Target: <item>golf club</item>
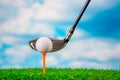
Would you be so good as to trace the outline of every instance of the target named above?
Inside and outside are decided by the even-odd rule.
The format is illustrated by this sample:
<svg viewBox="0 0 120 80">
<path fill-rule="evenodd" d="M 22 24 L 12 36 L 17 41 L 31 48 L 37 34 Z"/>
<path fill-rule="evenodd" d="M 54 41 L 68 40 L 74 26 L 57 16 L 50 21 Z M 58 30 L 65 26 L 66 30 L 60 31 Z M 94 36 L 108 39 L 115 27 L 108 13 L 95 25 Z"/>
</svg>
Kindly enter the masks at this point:
<svg viewBox="0 0 120 80">
<path fill-rule="evenodd" d="M 76 20 L 74 24 L 70 29 L 66 37 L 65 38 L 60 40 L 61 39 L 57 39 L 46 37 L 37 38 L 29 41 L 29 46 L 30 44 L 31 48 L 42 53 L 53 52 L 60 50 L 63 48 L 64 48 L 71 38 L 74 32 L 77 25 L 81 18 L 87 7 L 91 0 L 87 0 L 85 3 L 85 4 L 81 10 L 79 15 Z"/>
<path fill-rule="evenodd" d="M 77 25 L 81 18 L 87 7 L 91 0 L 87 0 L 80 13 L 73 26 L 73 28 L 72 26 L 68 33 L 66 37 L 63 39 L 62 40 L 58 39 L 57 39 L 46 37 L 37 38 L 29 41 L 29 46 L 30 44 L 31 48 L 42 53 L 43 63 L 42 61 L 43 65 L 43 73 L 46 73 L 46 53 L 49 52 L 54 52 L 60 50 L 65 47 L 71 38 L 74 32 Z"/>
</svg>

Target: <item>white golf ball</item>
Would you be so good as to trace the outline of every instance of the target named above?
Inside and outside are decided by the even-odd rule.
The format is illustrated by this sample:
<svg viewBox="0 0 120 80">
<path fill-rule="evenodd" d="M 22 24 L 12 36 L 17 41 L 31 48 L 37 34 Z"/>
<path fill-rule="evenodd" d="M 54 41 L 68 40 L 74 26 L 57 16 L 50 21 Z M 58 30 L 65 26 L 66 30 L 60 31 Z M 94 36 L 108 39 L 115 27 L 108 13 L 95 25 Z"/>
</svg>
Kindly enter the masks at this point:
<svg viewBox="0 0 120 80">
<path fill-rule="evenodd" d="M 41 52 L 48 52 L 52 50 L 52 42 L 49 38 L 45 37 L 43 37 L 39 38 L 36 42 L 36 48 L 39 52 L 43 53 Z"/>
</svg>

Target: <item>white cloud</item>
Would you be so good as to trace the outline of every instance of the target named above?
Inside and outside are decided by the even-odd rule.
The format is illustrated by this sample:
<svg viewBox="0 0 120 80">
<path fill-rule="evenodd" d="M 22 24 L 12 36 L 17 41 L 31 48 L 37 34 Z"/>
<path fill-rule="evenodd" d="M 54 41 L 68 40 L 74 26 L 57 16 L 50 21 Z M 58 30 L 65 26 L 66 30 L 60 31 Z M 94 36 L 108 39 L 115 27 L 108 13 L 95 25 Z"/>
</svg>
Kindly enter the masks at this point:
<svg viewBox="0 0 120 80">
<path fill-rule="evenodd" d="M 19 13 L 17 17 L 12 19 L 8 19 L 7 21 L 1 24 L 1 28 L 3 33 L 12 33 L 17 34 L 15 33 L 20 34 L 27 32 L 28 30 L 29 22 L 32 15 L 32 11 L 30 9 L 26 8 L 21 8 L 19 11 Z M 29 14 L 28 15 L 28 13 L 29 13 Z"/>
<path fill-rule="evenodd" d="M 31 28 L 30 32 L 27 33 L 34 33 L 32 34 L 37 33 L 43 35 L 52 35 L 50 36 L 54 35 L 55 32 L 53 28 L 53 25 L 47 24 L 41 24 L 43 23 L 39 24 L 39 23 L 35 25 Z M 32 30 L 32 28 L 33 28 L 33 29 Z"/>
<path fill-rule="evenodd" d="M 55 31 L 54 32 L 53 25 L 47 24 L 48 23 L 43 23 L 39 24 L 41 23 L 37 23 L 34 25 L 30 25 L 30 24 L 29 20 L 31 15 L 27 15 L 28 16 L 24 17 L 25 15 L 22 15 L 20 16 L 14 20 L 11 20 L 2 24 L 1 27 L 2 33 L 15 34 L 31 34 L 38 33 L 42 35 L 53 35 Z"/>
<path fill-rule="evenodd" d="M 96 63 L 98 62 L 94 62 L 80 61 L 74 61 L 72 62 L 68 65 L 72 68 L 89 68 L 102 69 L 112 69 L 111 65 L 103 63 L 104 64 Z"/>
<path fill-rule="evenodd" d="M 47 56 L 46 61 L 47 59 L 47 65 L 50 66 L 54 66 L 58 64 L 58 61 L 56 57 L 54 56 Z"/>
<path fill-rule="evenodd" d="M 16 44 L 18 40 L 18 38 L 14 37 L 13 39 L 13 36 L 3 35 L 5 36 L 1 36 L 1 42 L 5 44 Z"/>
<path fill-rule="evenodd" d="M 1 29 L 0 33 L 1 32 L 5 33 L 22 34 L 29 34 L 37 32 L 39 32 L 43 34 L 48 34 L 48 32 L 46 31 L 42 32 L 40 28 L 39 29 L 35 27 L 34 26 L 35 30 L 31 27 L 33 27 L 35 23 L 37 25 L 42 25 L 42 28 L 44 27 L 43 25 L 48 26 L 48 27 L 44 29 L 50 31 L 54 31 L 54 29 L 52 30 L 51 24 L 48 24 L 47 21 L 68 21 L 72 19 L 73 21 L 74 17 L 76 18 L 76 16 L 73 15 L 76 14 L 77 16 L 78 12 L 77 14 L 75 13 L 76 11 L 74 11 L 76 7 L 76 9 L 77 11 L 79 5 L 79 7 L 83 7 L 80 5 L 83 5 L 84 1 L 82 0 L 81 1 L 77 0 L 76 1 L 72 0 L 71 1 L 67 0 L 55 0 L 51 1 L 47 0 L 44 1 L 44 4 L 41 4 L 37 2 L 32 4 L 30 5 L 32 6 L 27 7 L 23 7 L 24 4 L 30 4 L 23 0 L 14 1 L 14 2 L 10 0 L 2 0 L 1 3 L 8 4 L 8 5 L 11 4 L 15 4 L 21 6 L 18 9 L 18 16 L 16 18 L 10 19 L 9 19 L 5 22 L 1 24 L 0 23 Z M 100 5 L 100 7 L 104 7 L 103 6 L 105 3 L 105 7 L 107 3 L 111 3 L 113 1 L 96 0 L 98 1 L 94 0 L 96 1 L 92 1 L 91 5 L 96 6 L 96 7 Z M 36 20 L 45 21 L 45 23 L 39 24 L 35 21 L 31 21 L 31 19 L 36 19 Z M 84 20 L 90 19 L 91 14 L 87 13 L 84 18 Z M 4 12 L 3 10 L 2 12 Z M 34 32 L 32 31 L 34 30 Z M 54 35 L 54 32 L 53 33 Z"/>
<path fill-rule="evenodd" d="M 120 53 L 119 47 L 120 49 L 120 43 L 113 43 L 115 44 L 107 42 L 100 39 L 88 39 L 84 40 L 86 39 L 83 40 L 75 41 L 68 44 L 66 50 L 65 48 L 64 52 L 61 53 L 61 57 L 65 59 L 71 60 L 80 59 L 90 59 L 102 61 L 107 61 L 111 59 L 118 59 L 120 58 L 120 54 L 119 51 Z"/>
<path fill-rule="evenodd" d="M 15 1 L 11 0 L 0 0 L 0 3 L 7 6 L 9 5 L 19 7 L 27 5 L 26 4 L 26 0 L 13 0 Z"/>
<path fill-rule="evenodd" d="M 58 21 L 70 21 L 74 19 L 75 18 L 77 17 L 75 15 L 78 15 L 78 13 L 76 14 L 76 12 L 81 11 L 77 9 L 81 9 L 82 5 L 83 7 L 84 2 L 83 0 L 79 1 L 80 0 L 73 1 L 75 0 L 68 1 L 70 0 L 52 0 L 54 1 L 45 0 L 43 5 L 42 5 L 38 3 L 33 4 L 32 9 L 33 7 L 34 13 L 34 14 L 33 18 L 37 20 L 48 21 L 55 21 L 53 22 Z M 87 20 L 88 15 L 87 17 L 85 17 Z M 78 8 L 79 7 L 81 8 Z"/>
<path fill-rule="evenodd" d="M 61 17 L 62 13 L 60 10 L 64 10 L 65 7 L 62 3 L 61 5 L 61 1 L 56 1 L 54 0 L 53 2 L 49 1 L 45 1 L 44 5 L 40 6 L 42 5 L 38 3 L 33 4 L 32 8 L 34 11 L 34 13 L 33 18 L 37 20 L 47 21 L 47 20 L 51 21 L 55 20 L 53 21 L 59 20 L 63 20 L 64 17 Z"/>
<path fill-rule="evenodd" d="M 16 69 L 22 68 L 20 65 L 16 64 L 12 65 L 6 65 L 2 66 L 2 69 L 7 69 L 14 68 L 18 68 Z"/>
<path fill-rule="evenodd" d="M 5 14 L 4 10 L 0 10 L 0 17 L 4 16 L 4 12 Z"/>
<path fill-rule="evenodd" d="M 18 12 L 16 12 L 17 16 L 17 17 L 10 19 L 5 20 L 5 22 L 4 23 L 0 23 L 0 34 L 2 35 L 2 39 L 1 39 L 3 43 L 12 44 L 16 43 L 19 40 L 14 38 L 16 37 L 3 35 L 4 34 L 17 34 L 21 35 L 26 34 L 33 34 L 37 33 L 43 35 L 54 35 L 55 33 L 55 29 L 53 28 L 56 23 L 53 25 L 49 24 L 48 21 L 54 21 L 52 22 L 59 21 L 68 21 L 73 19 L 77 17 L 75 16 L 79 14 L 75 12 L 80 8 L 81 8 L 84 3 L 82 2 L 85 0 L 55 0 L 49 1 L 51 0 L 45 0 L 43 5 L 38 3 L 39 2 L 33 3 L 28 7 L 24 6 L 31 3 L 26 2 L 26 0 L 14 0 L 16 1 L 8 0 L 0 0 L 0 4 L 19 7 L 18 10 Z M 95 59 L 100 61 L 104 61 L 108 60 L 112 58 L 120 58 L 120 53 L 119 55 L 120 49 L 120 43 L 117 44 L 117 43 L 114 44 L 97 39 L 87 39 L 85 40 L 81 40 L 69 43 L 62 53 L 60 54 L 62 59 L 74 60 L 82 58 L 89 59 Z M 16 46 L 16 45 L 12 48 L 7 48 L 5 52 L 5 53 L 8 57 L 8 60 L 13 63 L 18 63 L 23 61 L 29 56 L 30 50 L 26 47 L 28 46 Z M 107 9 L 112 7 L 116 4 L 119 4 L 116 2 L 120 2 L 120 1 L 116 1 L 112 0 L 111 1 L 107 0 L 92 0 L 92 3 L 90 3 L 90 10 L 97 10 L 96 12 L 101 9 Z M 58 60 L 53 56 L 48 56 L 47 61 L 51 66 L 57 65 L 58 64 Z M 88 35 L 87 33 L 81 30 L 76 30 L 75 34 L 72 36 L 75 38 L 77 38 Z M 92 18 L 90 13 L 94 13 L 92 12 L 88 13 L 87 12 L 84 19 L 86 20 Z M 3 9 L 2 13 L 0 10 L 0 16 L 4 14 L 5 11 Z M 75 62 L 74 64 L 79 64 L 79 62 Z M 9 15 L 9 11 L 7 14 Z M 93 65 L 95 64 L 97 63 L 93 63 Z M 28 1 L 32 2 L 30 0 Z M 41 22 L 42 20 L 43 22 L 43 23 Z M 88 64 L 89 63 L 85 62 L 86 63 Z M 32 20 L 33 18 L 33 22 Z M 52 60 L 52 64 L 51 62 Z"/>
<path fill-rule="evenodd" d="M 24 45 L 20 46 L 22 45 L 17 45 L 11 48 L 6 49 L 5 54 L 6 55 L 9 62 L 14 64 L 17 63 L 24 61 L 28 56 L 29 58 L 30 52 L 30 48 L 28 46 Z"/>
<path fill-rule="evenodd" d="M 34 11 L 35 8 L 20 8 L 18 14 L 19 15 L 15 18 L 11 19 L 9 19 L 5 22 L 0 25 L 1 27 L 1 33 L 6 33 L 10 34 L 8 33 L 13 34 L 31 34 L 38 33 L 44 35 L 53 35 L 54 33 L 53 25 L 46 23 L 41 23 L 34 21 L 35 22 L 31 21 L 31 17 L 32 19 L 33 15 L 36 15 Z"/>
<path fill-rule="evenodd" d="M 19 13 L 17 17 L 14 21 L 14 23 L 15 23 L 22 27 L 23 26 L 30 21 L 31 16 L 32 18 L 33 12 L 30 8 L 20 8 L 18 13 Z"/>
<path fill-rule="evenodd" d="M 46 58 L 46 63 L 47 67 L 55 67 L 58 63 L 58 61 L 56 57 L 52 55 L 47 55 Z M 41 60 L 41 65 L 42 63 L 42 58 Z"/>
<path fill-rule="evenodd" d="M 73 37 L 73 39 L 83 37 L 88 36 L 88 33 L 80 29 L 76 29 L 74 34 L 73 35 L 72 39 Z"/>
</svg>

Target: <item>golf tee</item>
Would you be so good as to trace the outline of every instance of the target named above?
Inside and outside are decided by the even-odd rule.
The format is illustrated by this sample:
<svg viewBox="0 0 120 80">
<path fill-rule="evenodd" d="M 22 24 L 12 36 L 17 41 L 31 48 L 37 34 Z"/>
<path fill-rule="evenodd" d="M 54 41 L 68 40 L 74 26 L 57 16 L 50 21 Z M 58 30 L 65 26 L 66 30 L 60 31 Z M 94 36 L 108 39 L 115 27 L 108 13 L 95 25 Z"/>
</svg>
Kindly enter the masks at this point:
<svg viewBox="0 0 120 80">
<path fill-rule="evenodd" d="M 43 73 L 46 73 L 46 53 L 44 52 L 42 53 L 43 63 Z"/>
</svg>

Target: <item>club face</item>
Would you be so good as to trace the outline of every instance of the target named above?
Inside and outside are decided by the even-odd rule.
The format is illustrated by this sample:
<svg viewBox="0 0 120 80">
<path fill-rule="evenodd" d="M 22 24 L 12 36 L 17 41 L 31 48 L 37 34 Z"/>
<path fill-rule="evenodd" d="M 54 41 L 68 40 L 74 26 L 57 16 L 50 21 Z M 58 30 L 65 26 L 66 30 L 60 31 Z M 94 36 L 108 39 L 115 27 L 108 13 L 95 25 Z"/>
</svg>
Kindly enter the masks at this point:
<svg viewBox="0 0 120 80">
<path fill-rule="evenodd" d="M 52 38 L 48 38 L 51 40 L 52 44 L 52 49 L 48 52 L 55 52 L 60 50 L 65 47 L 65 45 L 68 43 L 65 43 L 64 39 L 62 40 Z M 31 40 L 29 42 L 30 47 L 35 50 L 38 51 L 36 47 L 36 42 L 38 39 L 39 38 Z"/>
<path fill-rule="evenodd" d="M 30 47 L 35 50 L 37 50 L 35 44 L 36 46 L 36 42 L 38 39 L 39 38 L 31 40 L 29 42 Z"/>
<path fill-rule="evenodd" d="M 68 43 L 65 43 L 64 39 L 62 40 L 58 39 L 50 38 L 52 42 L 53 46 L 51 51 L 49 52 L 55 52 L 60 50 L 65 47 L 65 45 Z"/>
</svg>

